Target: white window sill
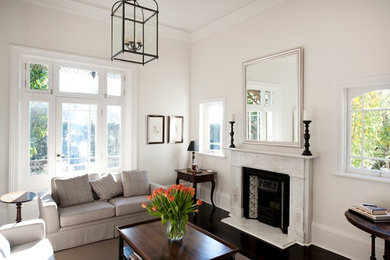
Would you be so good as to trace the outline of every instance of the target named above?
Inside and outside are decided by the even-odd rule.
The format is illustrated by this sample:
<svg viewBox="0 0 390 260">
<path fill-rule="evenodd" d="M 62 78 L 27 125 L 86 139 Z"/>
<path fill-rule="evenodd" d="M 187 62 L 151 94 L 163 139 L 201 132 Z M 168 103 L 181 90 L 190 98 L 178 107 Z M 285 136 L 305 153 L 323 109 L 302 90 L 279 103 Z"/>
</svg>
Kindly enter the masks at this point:
<svg viewBox="0 0 390 260">
<path fill-rule="evenodd" d="M 208 153 L 204 152 L 198 152 L 199 155 L 211 156 L 212 157 L 223 158 L 225 159 L 226 157 L 223 153 L 221 154 Z"/>
<path fill-rule="evenodd" d="M 390 183 L 390 178 L 388 177 L 382 177 L 370 176 L 362 174 L 345 172 L 343 173 L 337 173 L 333 174 L 333 175 L 341 177 L 344 177 L 357 179 L 369 181 L 383 183 Z"/>
</svg>

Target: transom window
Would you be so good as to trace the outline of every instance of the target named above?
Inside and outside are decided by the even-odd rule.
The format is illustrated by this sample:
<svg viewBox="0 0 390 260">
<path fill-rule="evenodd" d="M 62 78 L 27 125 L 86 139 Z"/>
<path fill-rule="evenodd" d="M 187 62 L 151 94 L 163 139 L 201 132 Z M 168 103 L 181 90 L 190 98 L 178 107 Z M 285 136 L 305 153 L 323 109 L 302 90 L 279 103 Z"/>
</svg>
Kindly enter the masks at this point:
<svg viewBox="0 0 390 260">
<path fill-rule="evenodd" d="M 371 174 L 373 175 L 390 177 L 390 87 L 374 88 L 363 89 L 348 89 L 348 123 L 347 170 L 351 172 Z"/>
</svg>

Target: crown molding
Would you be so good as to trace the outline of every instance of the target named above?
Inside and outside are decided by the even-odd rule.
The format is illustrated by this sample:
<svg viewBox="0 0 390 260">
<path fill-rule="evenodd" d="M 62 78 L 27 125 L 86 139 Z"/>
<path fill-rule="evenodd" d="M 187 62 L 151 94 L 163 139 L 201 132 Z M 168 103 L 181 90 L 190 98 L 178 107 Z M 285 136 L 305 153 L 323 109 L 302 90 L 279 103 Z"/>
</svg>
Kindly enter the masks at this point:
<svg viewBox="0 0 390 260">
<path fill-rule="evenodd" d="M 195 42 L 225 28 L 256 15 L 284 1 L 285 0 L 257 0 L 252 3 L 245 6 L 207 25 L 202 28 L 195 31 L 191 33 L 191 42 Z"/>
<path fill-rule="evenodd" d="M 257 0 L 245 6 L 191 33 L 159 23 L 159 34 L 164 37 L 186 42 L 193 42 L 199 40 L 227 27 L 253 16 L 286 0 Z M 64 11 L 69 13 L 91 18 L 110 23 L 110 11 L 98 7 L 87 5 L 71 0 L 66 1 L 60 0 L 19 0 L 19 1 L 30 4 L 37 5 L 47 8 L 51 8 L 60 11 Z"/>
<path fill-rule="evenodd" d="M 71 14 L 78 15 L 105 22 L 110 23 L 111 11 L 106 10 L 98 7 L 90 6 L 71 0 L 67 1 L 59 0 L 19 0 L 19 1 L 40 6 L 45 8 L 49 8 L 54 9 L 58 11 L 64 11 Z M 160 24 L 159 25 L 159 34 L 164 37 L 172 39 L 186 42 L 190 42 L 190 33 Z"/>
</svg>

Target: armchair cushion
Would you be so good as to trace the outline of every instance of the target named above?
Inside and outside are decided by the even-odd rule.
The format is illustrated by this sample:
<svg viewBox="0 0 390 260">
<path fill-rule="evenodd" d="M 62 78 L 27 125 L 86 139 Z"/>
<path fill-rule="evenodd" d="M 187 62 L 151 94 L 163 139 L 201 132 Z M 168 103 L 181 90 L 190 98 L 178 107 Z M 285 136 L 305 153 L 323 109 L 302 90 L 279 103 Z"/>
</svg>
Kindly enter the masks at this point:
<svg viewBox="0 0 390 260">
<path fill-rule="evenodd" d="M 4 259 L 8 257 L 10 254 L 10 245 L 7 239 L 0 233 L 0 259 Z"/>
<path fill-rule="evenodd" d="M 55 181 L 58 191 L 60 202 L 61 207 L 66 207 L 94 201 L 93 194 L 92 195 L 91 185 L 89 184 L 89 180 L 88 175 L 78 176 L 73 178 L 63 179 L 56 179 Z"/>
<path fill-rule="evenodd" d="M 135 171 L 123 171 L 121 176 L 122 180 L 123 187 L 124 197 L 129 197 L 133 196 L 146 195 L 150 194 L 148 177 L 146 171 L 139 171 L 133 170 Z"/>
</svg>

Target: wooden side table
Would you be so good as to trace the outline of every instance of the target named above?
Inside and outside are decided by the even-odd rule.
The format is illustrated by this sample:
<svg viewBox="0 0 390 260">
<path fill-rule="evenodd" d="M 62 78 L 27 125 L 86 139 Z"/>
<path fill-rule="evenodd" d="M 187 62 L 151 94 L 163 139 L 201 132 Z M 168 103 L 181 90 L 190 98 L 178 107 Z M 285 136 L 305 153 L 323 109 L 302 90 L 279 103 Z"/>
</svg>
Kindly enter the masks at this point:
<svg viewBox="0 0 390 260">
<path fill-rule="evenodd" d="M 174 171 L 178 172 L 177 173 L 176 184 L 179 184 L 180 179 L 193 183 L 193 187 L 195 191 L 194 201 L 196 201 L 197 186 L 198 183 L 207 182 L 211 182 L 212 186 L 211 188 L 211 192 L 210 196 L 213 207 L 215 208 L 215 205 L 213 199 L 213 195 L 215 187 L 215 185 L 214 176 L 218 173 L 216 172 L 210 172 L 205 170 L 201 170 L 198 172 L 191 171 L 190 169 L 178 169 Z"/>
<path fill-rule="evenodd" d="M 358 228 L 370 234 L 371 234 L 371 253 L 370 260 L 376 260 L 375 251 L 375 240 L 376 236 L 381 238 L 385 240 L 385 249 L 383 259 L 390 260 L 390 222 L 373 222 L 366 219 L 350 211 L 346 211 L 345 216 L 349 222 Z"/>
<path fill-rule="evenodd" d="M 5 194 L 0 197 L 0 202 L 7 203 L 11 203 L 16 204 L 17 214 L 16 219 L 16 223 L 21 222 L 22 219 L 21 214 L 21 209 L 22 203 L 28 202 L 36 198 L 37 194 L 35 192 L 25 191 L 20 191 L 18 192 L 13 192 Z"/>
</svg>

